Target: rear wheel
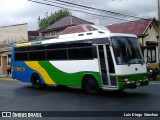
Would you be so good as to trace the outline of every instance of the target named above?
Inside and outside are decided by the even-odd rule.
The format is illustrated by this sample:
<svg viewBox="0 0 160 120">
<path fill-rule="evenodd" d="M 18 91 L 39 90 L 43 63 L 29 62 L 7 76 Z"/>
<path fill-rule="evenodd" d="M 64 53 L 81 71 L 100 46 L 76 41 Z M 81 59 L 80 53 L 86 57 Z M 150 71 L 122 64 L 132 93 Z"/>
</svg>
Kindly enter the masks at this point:
<svg viewBox="0 0 160 120">
<path fill-rule="evenodd" d="M 47 85 L 46 84 L 42 84 L 40 77 L 37 73 L 34 73 L 31 78 L 32 86 L 37 89 L 42 89 L 46 87 Z"/>
<path fill-rule="evenodd" d="M 98 94 L 100 91 L 100 89 L 97 81 L 94 77 L 90 76 L 86 76 L 83 81 L 83 90 L 88 93 L 91 94 Z"/>
</svg>

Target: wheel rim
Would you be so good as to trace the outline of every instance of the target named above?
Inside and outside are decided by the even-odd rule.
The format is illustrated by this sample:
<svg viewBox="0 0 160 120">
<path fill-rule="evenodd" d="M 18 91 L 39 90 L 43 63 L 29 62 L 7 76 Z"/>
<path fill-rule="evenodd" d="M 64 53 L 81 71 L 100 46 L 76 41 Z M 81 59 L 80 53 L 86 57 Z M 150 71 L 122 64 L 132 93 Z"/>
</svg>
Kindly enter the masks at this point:
<svg viewBox="0 0 160 120">
<path fill-rule="evenodd" d="M 33 80 L 33 85 L 35 88 L 39 88 L 41 83 L 40 84 L 40 79 L 36 76 L 34 76 L 32 82 Z"/>
<path fill-rule="evenodd" d="M 88 88 L 91 90 L 95 90 L 97 86 L 97 85 L 94 79 L 89 79 L 87 82 Z"/>
<path fill-rule="evenodd" d="M 84 85 L 84 89 L 87 93 L 92 94 L 97 94 L 98 93 L 100 89 L 99 90 L 98 82 L 96 81 L 97 80 L 91 77 L 90 77 L 86 79 Z"/>
</svg>

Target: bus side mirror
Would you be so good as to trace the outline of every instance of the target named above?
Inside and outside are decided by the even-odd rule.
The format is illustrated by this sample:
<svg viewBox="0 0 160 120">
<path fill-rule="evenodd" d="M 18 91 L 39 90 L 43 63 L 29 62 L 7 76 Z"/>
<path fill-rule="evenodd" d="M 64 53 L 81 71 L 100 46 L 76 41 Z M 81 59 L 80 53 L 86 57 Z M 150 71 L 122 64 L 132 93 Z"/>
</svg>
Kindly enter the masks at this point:
<svg viewBox="0 0 160 120">
<path fill-rule="evenodd" d="M 115 48 L 114 51 L 116 57 L 120 57 L 120 49 L 119 48 Z"/>
</svg>

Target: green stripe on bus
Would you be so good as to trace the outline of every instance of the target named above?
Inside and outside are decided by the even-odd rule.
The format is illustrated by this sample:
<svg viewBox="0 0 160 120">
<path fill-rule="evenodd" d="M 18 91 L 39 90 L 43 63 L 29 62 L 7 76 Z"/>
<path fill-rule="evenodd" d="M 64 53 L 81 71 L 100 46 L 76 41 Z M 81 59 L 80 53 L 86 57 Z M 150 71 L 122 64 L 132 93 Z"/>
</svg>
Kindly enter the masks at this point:
<svg viewBox="0 0 160 120">
<path fill-rule="evenodd" d="M 134 74 L 120 75 L 116 75 L 117 79 L 120 78 L 129 78 L 130 81 L 135 81 L 144 80 L 145 76 L 146 78 L 146 73 L 140 73 L 138 74 Z M 121 89 L 126 89 L 131 87 L 124 82 L 118 82 L 118 88 Z"/>
<path fill-rule="evenodd" d="M 57 85 L 63 85 L 74 86 L 81 87 L 82 79 L 85 74 L 92 74 L 97 80 L 99 84 L 99 86 L 101 86 L 100 73 L 98 72 L 88 71 L 84 71 L 73 73 L 66 73 L 60 70 L 55 67 L 49 62 L 47 62 L 39 61 L 39 63 L 47 72 L 51 78 Z"/>
<path fill-rule="evenodd" d="M 32 45 L 39 45 L 43 43 L 39 41 L 38 41 L 36 42 L 31 42 Z"/>
<path fill-rule="evenodd" d="M 117 78 L 130 78 L 132 80 L 141 80 L 145 78 L 143 77 L 145 77 L 147 73 L 136 73 L 138 74 L 134 74 L 120 75 L 116 75 Z"/>
</svg>

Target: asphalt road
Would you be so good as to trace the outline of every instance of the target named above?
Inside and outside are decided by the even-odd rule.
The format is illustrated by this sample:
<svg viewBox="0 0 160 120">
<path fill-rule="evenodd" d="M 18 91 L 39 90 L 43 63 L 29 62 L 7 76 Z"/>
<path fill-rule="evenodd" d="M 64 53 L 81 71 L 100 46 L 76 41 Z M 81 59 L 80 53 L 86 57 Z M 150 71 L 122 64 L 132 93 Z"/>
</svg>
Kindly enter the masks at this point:
<svg viewBox="0 0 160 120">
<path fill-rule="evenodd" d="M 61 88 L 50 86 L 47 89 L 43 90 L 38 90 L 31 88 L 31 84 L 14 81 L 6 81 L 0 80 L 0 111 L 160 111 L 160 83 L 153 83 L 147 86 L 136 88 L 138 89 L 125 90 L 121 92 L 115 91 L 105 91 L 98 95 L 91 95 L 83 93 L 80 89 L 72 88 Z M 87 120 L 89 120 L 88 117 Z"/>
</svg>

